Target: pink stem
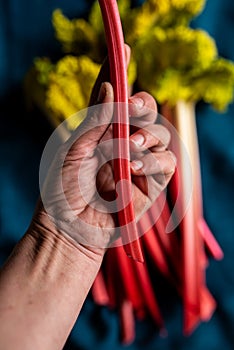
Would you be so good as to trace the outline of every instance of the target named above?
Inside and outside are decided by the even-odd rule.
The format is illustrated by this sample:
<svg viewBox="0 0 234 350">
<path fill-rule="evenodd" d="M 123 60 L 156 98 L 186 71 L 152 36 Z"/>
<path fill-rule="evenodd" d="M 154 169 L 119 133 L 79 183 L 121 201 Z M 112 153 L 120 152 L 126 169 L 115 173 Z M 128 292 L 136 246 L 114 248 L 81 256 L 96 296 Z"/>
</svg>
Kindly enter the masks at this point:
<svg viewBox="0 0 234 350">
<path fill-rule="evenodd" d="M 164 324 L 160 311 L 157 301 L 156 297 L 153 290 L 150 279 L 147 269 L 147 265 L 146 267 L 145 264 L 134 264 L 134 268 L 136 273 L 136 277 L 138 281 L 139 288 L 142 296 L 144 300 L 145 306 L 146 307 L 148 312 L 151 316 L 152 318 L 162 331 L 164 330 Z"/>
<path fill-rule="evenodd" d="M 99 305 L 108 305 L 109 303 L 109 298 L 105 282 L 102 271 L 100 270 L 97 275 L 92 287 L 92 293 L 94 301 Z"/>
<path fill-rule="evenodd" d="M 198 229 L 204 241 L 206 247 L 213 258 L 217 260 L 221 260 L 223 258 L 224 254 L 220 246 L 210 230 L 206 222 L 203 218 L 201 218 L 198 223 Z"/>
<path fill-rule="evenodd" d="M 121 235 L 126 253 L 135 260 L 143 262 L 143 257 L 138 235 L 132 199 L 132 194 L 131 175 L 129 163 L 130 159 L 129 142 L 129 127 L 128 104 L 128 93 L 127 70 L 125 57 L 124 40 L 118 8 L 116 0 L 99 0 L 99 2 L 102 14 L 106 37 L 110 67 L 111 81 L 114 89 L 115 101 L 115 106 L 113 130 L 113 135 L 118 147 L 114 147 L 114 174 L 116 186 L 118 187 L 118 196 L 117 200 L 119 225 L 120 225 Z"/>
<path fill-rule="evenodd" d="M 121 305 L 120 310 L 121 330 L 121 338 L 123 345 L 128 345 L 133 342 L 133 341 L 135 337 L 135 325 L 133 309 L 132 305 L 130 301 L 124 300 Z"/>
<path fill-rule="evenodd" d="M 113 277 L 118 278 L 118 283 L 121 284 L 122 289 L 121 294 L 124 295 L 124 299 L 131 301 L 132 304 L 135 311 L 140 310 L 144 307 L 144 299 L 141 294 L 138 282 L 135 275 L 134 270 L 134 261 L 129 260 L 124 251 L 122 247 L 117 247 L 112 249 L 112 254 L 114 254 L 117 262 L 118 262 L 118 275 Z"/>
</svg>

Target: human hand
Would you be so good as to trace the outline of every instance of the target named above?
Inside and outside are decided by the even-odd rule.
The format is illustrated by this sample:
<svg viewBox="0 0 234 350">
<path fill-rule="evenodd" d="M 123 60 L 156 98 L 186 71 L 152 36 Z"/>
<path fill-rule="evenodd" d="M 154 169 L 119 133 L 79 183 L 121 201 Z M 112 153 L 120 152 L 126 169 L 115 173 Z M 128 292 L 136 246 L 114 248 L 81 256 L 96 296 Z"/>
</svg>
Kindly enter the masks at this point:
<svg viewBox="0 0 234 350">
<path fill-rule="evenodd" d="M 113 151 L 112 118 L 115 107 L 113 89 L 110 83 L 106 82 L 100 86 L 105 70 L 104 65 L 91 97 L 97 104 L 87 110 L 87 117 L 66 142 L 58 148 L 53 160 L 41 189 L 41 198 L 30 226 L 0 273 L 0 324 L 0 339 L 5 349 L 20 348 L 32 348 L 32 338 L 34 349 L 55 349 L 62 348 L 77 318 L 86 297 L 100 268 L 105 250 L 119 235 L 118 229 L 116 188 L 113 176 Z M 146 211 L 169 181 L 174 171 L 175 163 L 173 154 L 167 150 L 170 137 L 168 130 L 160 125 L 155 124 L 157 113 L 156 103 L 152 97 L 144 91 L 129 97 L 129 109 L 131 129 L 130 144 L 131 156 L 129 160 L 132 176 L 132 199 L 137 219 Z M 54 150 L 47 146 L 45 152 Z M 32 336 L 28 337 L 29 332 Z"/>
<path fill-rule="evenodd" d="M 54 223 L 55 228 L 67 236 L 72 237 L 75 241 L 88 247 L 105 248 L 110 246 L 112 242 L 118 238 L 119 232 L 117 213 L 117 206 L 116 189 L 113 176 L 113 139 L 111 122 L 115 107 L 113 89 L 110 83 L 105 82 L 101 86 L 100 91 L 92 94 L 92 100 L 96 100 L 95 106 L 89 108 L 87 117 L 66 143 L 59 149 L 57 153 L 42 190 L 42 198 L 45 209 Z M 129 98 L 129 110 L 132 133 L 130 139 L 131 160 L 130 164 L 132 176 L 132 197 L 136 218 L 139 219 L 155 200 L 168 183 L 175 169 L 175 156 L 167 149 L 170 139 L 170 135 L 167 129 L 155 123 L 157 115 L 157 108 L 154 98 L 145 92 L 139 92 Z M 126 60 L 129 61 L 130 54 L 127 49 Z"/>
</svg>

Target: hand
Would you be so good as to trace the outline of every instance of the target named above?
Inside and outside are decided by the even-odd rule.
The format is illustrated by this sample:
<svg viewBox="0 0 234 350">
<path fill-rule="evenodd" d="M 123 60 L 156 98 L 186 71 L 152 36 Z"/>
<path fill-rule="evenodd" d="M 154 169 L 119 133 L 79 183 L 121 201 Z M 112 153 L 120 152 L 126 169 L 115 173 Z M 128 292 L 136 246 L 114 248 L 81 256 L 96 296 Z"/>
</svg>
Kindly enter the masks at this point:
<svg viewBox="0 0 234 350">
<path fill-rule="evenodd" d="M 49 170 L 41 193 L 43 202 L 40 200 L 31 225 L 0 272 L 0 341 L 3 349 L 55 349 L 62 348 L 73 326 L 100 267 L 106 247 L 116 238 L 116 229 L 118 225 L 116 211 L 110 212 L 110 205 L 115 208 L 115 186 L 113 178 L 112 157 L 112 130 L 111 123 L 113 111 L 113 90 L 110 83 L 103 83 L 98 98 L 96 92 L 105 71 L 105 64 L 93 91 L 92 98 L 99 104 L 90 108 L 87 118 L 66 143 L 59 148 Z M 153 98 L 144 91 L 132 96 L 129 100 L 129 111 L 131 116 L 132 133 L 130 138 L 133 203 L 138 217 L 143 213 L 169 181 L 175 166 L 174 156 L 166 149 L 170 139 L 169 132 L 164 127 L 155 124 L 156 116 L 156 104 Z"/>
<path fill-rule="evenodd" d="M 111 122 L 113 113 L 114 105 L 113 89 L 110 83 L 104 82 L 100 88 L 99 95 L 96 99 L 96 105 L 90 108 L 86 119 L 63 146 L 59 149 L 49 173 L 42 193 L 43 203 L 46 210 L 59 230 L 64 234 L 74 239 L 79 243 L 90 247 L 107 248 L 118 236 L 118 225 L 115 192 L 115 186 L 113 177 L 112 130 Z M 155 101 L 147 92 L 139 92 L 129 98 L 129 111 L 131 128 L 135 130 L 130 137 L 132 184 L 133 202 L 136 215 L 138 220 L 150 206 L 168 183 L 175 169 L 175 156 L 167 149 L 170 139 L 170 135 L 167 129 L 160 125 L 155 124 L 157 109 Z M 127 50 L 126 58 L 129 62 L 129 51 Z"/>
</svg>

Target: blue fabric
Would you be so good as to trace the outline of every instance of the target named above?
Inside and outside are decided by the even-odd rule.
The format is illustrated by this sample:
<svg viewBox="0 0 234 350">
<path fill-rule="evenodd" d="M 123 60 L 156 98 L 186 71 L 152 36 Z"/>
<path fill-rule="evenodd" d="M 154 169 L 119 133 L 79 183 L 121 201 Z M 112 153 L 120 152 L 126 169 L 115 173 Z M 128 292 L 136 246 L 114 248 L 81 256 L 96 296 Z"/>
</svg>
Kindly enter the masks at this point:
<svg viewBox="0 0 234 350">
<path fill-rule="evenodd" d="M 92 1 L 82 0 L 77 1 L 63 0 L 59 1 L 31 0 L 10 0 L 6 1 L 0 0 L 0 98 L 1 136 L 0 189 L 0 262 L 4 261 L 15 243 L 24 233 L 30 221 L 38 194 L 38 170 L 42 149 L 52 129 L 39 113 L 30 114 L 25 111 L 21 86 L 22 79 L 35 56 L 48 55 L 56 57 L 59 53 L 59 48 L 53 37 L 51 22 L 51 13 L 54 8 L 61 7 L 68 16 L 85 15 Z M 218 114 L 209 107 L 201 103 L 197 109 L 197 119 L 202 171 L 205 218 L 225 252 L 225 258 L 220 262 L 211 261 L 207 273 L 207 283 L 218 304 L 217 310 L 210 322 L 201 324 L 191 337 L 183 338 L 181 330 L 181 306 L 178 301 L 174 302 L 170 288 L 164 291 L 163 307 L 169 334 L 168 338 L 160 338 L 154 326 L 149 322 L 138 322 L 136 340 L 128 349 L 163 350 L 217 350 L 221 349 L 232 350 L 234 346 L 234 275 L 233 271 L 234 239 L 234 220 L 233 209 L 234 187 L 234 105 L 231 105 L 225 114 Z M 119 350 L 123 348 L 119 341 L 119 328 L 117 314 L 107 309 L 94 306 L 89 297 L 66 345 L 66 349 L 99 350 L 111 349 Z M 234 28 L 234 0 L 209 0 L 204 11 L 194 22 L 194 26 L 206 29 L 216 40 L 221 56 L 234 60 L 233 34 Z M 158 285 L 163 284 L 162 280 L 157 280 Z"/>
</svg>

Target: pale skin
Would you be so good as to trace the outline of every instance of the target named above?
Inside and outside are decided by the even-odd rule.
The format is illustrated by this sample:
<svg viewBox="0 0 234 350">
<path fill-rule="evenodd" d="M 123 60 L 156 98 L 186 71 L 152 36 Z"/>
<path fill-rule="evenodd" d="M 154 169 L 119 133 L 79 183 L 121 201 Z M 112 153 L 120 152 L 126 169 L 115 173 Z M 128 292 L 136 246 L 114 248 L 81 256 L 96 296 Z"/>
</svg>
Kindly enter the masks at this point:
<svg viewBox="0 0 234 350">
<path fill-rule="evenodd" d="M 40 199 L 32 221 L 26 233 L 0 271 L 0 350 L 55 350 L 62 349 L 72 329 L 100 267 L 106 250 L 103 245 L 97 246 L 84 245 L 61 233 L 57 226 L 50 219 Z M 129 98 L 133 115 L 139 122 L 140 128 L 130 136 L 130 147 L 135 158 L 131 163 L 131 170 L 133 177 L 134 196 L 133 200 L 136 211 L 140 211 L 141 203 L 145 202 L 144 180 L 142 172 L 150 177 L 152 181 L 159 181 L 163 174 L 164 179 L 163 188 L 167 185 L 175 169 L 175 157 L 167 149 L 170 138 L 169 132 L 164 128 L 154 125 L 156 115 L 156 104 L 153 98 L 145 92 L 139 92 Z M 110 213 L 101 213 L 83 202 L 79 187 L 71 186 L 73 177 L 80 165 L 85 153 L 94 154 L 89 159 L 88 167 L 90 172 L 95 171 L 95 149 L 105 133 L 107 140 L 111 135 L 112 131 L 109 126 L 112 116 L 106 112 L 106 124 L 95 127 L 84 136 L 76 140 L 67 155 L 64 165 L 64 178 L 63 185 L 66 196 L 77 216 L 89 223 L 98 226 L 103 234 L 104 239 L 110 240 L 115 228 L 116 222 L 116 216 Z M 112 169 L 109 161 L 97 174 L 97 185 L 100 195 L 112 195 L 114 186 Z M 110 83 L 104 81 L 99 92 L 99 96 L 94 92 L 92 98 L 101 103 L 113 102 L 113 89 Z M 92 172 L 87 177 L 87 186 L 90 192 L 90 201 L 94 200 L 95 183 L 91 182 Z M 153 163 L 148 154 L 143 153 L 148 148 L 157 162 Z M 91 119 L 93 126 L 103 116 L 97 115 Z M 126 60 L 129 61 L 130 52 L 126 47 Z M 103 69 L 98 79 L 105 79 Z M 57 202 L 51 202 L 53 206 L 59 205 L 59 193 Z M 78 235 L 86 235 L 81 230 Z M 147 113 L 149 109 L 155 113 Z"/>
</svg>

